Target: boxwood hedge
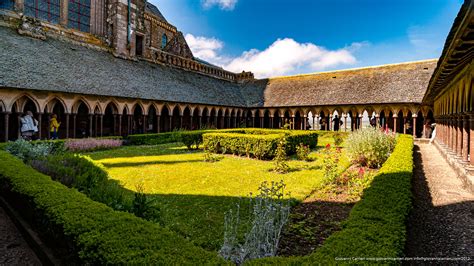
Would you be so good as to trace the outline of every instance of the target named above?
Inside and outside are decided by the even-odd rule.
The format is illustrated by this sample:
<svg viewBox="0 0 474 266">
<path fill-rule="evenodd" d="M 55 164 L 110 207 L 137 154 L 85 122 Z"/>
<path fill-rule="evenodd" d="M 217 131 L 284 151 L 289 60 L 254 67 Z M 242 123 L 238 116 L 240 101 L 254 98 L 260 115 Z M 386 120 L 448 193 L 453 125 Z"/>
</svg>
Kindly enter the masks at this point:
<svg viewBox="0 0 474 266">
<path fill-rule="evenodd" d="M 287 154 L 294 154 L 296 151 L 296 147 L 301 143 L 307 145 L 311 148 L 315 148 L 317 144 L 318 133 L 311 131 L 298 131 L 276 130 L 254 129 L 247 129 L 243 130 L 237 130 L 221 131 L 209 133 L 205 133 L 203 136 L 203 143 L 207 150 L 214 152 L 252 156 L 261 159 L 270 158 L 274 157 L 278 141 L 283 135 L 287 141 L 286 150 Z"/>
<path fill-rule="evenodd" d="M 400 135 L 397 140 L 397 144 L 392 154 L 377 174 L 370 187 L 365 190 L 361 200 L 352 209 L 349 218 L 344 222 L 342 230 L 335 233 L 326 240 L 323 245 L 310 255 L 306 256 L 285 258 L 279 257 L 268 258 L 250 261 L 246 264 L 254 265 L 281 264 L 285 265 L 328 264 L 356 264 L 366 263 L 370 261 L 351 261 L 350 258 L 394 258 L 403 257 L 404 246 L 406 239 L 406 220 L 411 208 L 411 181 L 413 169 L 413 159 L 412 155 L 413 145 L 413 137 L 406 135 Z M 377 263 L 393 264 L 395 261 L 388 260 L 386 261 L 377 261 Z M 349 258 L 349 260 L 337 260 L 337 258 Z"/>
<path fill-rule="evenodd" d="M 228 263 L 215 254 L 195 246 L 183 238 L 165 228 L 139 218 L 129 213 L 115 211 L 103 204 L 93 201 L 78 191 L 67 187 L 36 171 L 2 149 L 0 153 L 0 187 L 3 195 L 42 232 L 52 239 L 59 247 L 67 248 L 72 256 L 66 263 L 97 264 L 137 264 L 146 265 L 151 264 L 170 265 L 191 264 L 195 265 L 210 264 L 225 264 Z"/>
</svg>

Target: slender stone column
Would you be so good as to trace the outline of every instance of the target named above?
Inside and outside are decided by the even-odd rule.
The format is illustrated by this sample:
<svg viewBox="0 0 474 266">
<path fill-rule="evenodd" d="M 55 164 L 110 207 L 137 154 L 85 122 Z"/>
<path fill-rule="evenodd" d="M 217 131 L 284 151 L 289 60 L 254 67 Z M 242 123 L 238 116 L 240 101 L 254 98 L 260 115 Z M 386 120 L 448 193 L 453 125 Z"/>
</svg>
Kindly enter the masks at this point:
<svg viewBox="0 0 474 266">
<path fill-rule="evenodd" d="M 274 118 L 275 117 L 271 116 L 270 116 L 269 120 L 270 118 L 270 123 L 269 128 L 274 128 Z"/>
<path fill-rule="evenodd" d="M 89 114 L 89 137 L 92 137 L 93 135 L 93 128 L 92 124 L 93 116 L 92 114 Z"/>
<path fill-rule="evenodd" d="M 394 133 L 397 133 L 397 117 L 398 119 L 397 115 L 393 115 L 393 119 L 394 123 L 393 128 Z"/>
<path fill-rule="evenodd" d="M 415 139 L 417 137 L 416 134 L 416 125 L 417 115 L 413 115 L 413 119 L 412 117 L 413 121 L 412 127 L 413 129 L 413 138 Z"/>
<path fill-rule="evenodd" d="M 38 130 L 38 138 L 41 139 L 42 135 L 42 113 L 38 113 L 38 126 L 37 124 Z M 48 139 L 50 138 L 49 135 L 49 129 L 47 130 L 48 134 Z"/>
<path fill-rule="evenodd" d="M 218 116 L 216 111 L 216 114 L 214 118 L 215 123 L 215 127 L 218 128 L 219 128 L 218 123 Z"/>
<path fill-rule="evenodd" d="M 173 117 L 171 114 L 169 117 L 169 131 L 173 131 L 174 128 L 172 127 L 174 126 L 173 123 Z"/>
<path fill-rule="evenodd" d="M 263 128 L 264 128 L 264 117 L 261 117 L 260 120 L 260 127 Z"/>
<path fill-rule="evenodd" d="M 470 124 L 469 132 L 470 150 L 469 152 L 470 156 L 470 164 L 474 169 L 474 114 L 470 114 L 470 120 L 469 118 Z"/>
<path fill-rule="evenodd" d="M 127 115 L 127 127 L 129 136 L 131 133 L 132 135 L 133 127 L 131 119 L 132 116 L 131 115 Z"/>
<path fill-rule="evenodd" d="M 4 141 L 7 142 L 8 142 L 9 130 L 9 113 L 5 113 L 4 116 L 5 123 L 4 128 L 5 132 Z"/>
<path fill-rule="evenodd" d="M 119 120 L 118 125 L 118 135 L 121 136 L 122 136 L 122 116 L 120 113 L 118 116 Z"/>
<path fill-rule="evenodd" d="M 76 114 L 72 114 L 73 120 L 73 138 L 76 138 Z"/>
<path fill-rule="evenodd" d="M 69 121 L 70 123 L 69 118 L 69 114 L 67 113 L 65 114 L 66 118 L 66 139 L 70 138 L 69 137 Z"/>
<path fill-rule="evenodd" d="M 98 137 L 98 130 L 99 132 L 98 127 L 98 115 L 96 115 L 98 114 L 94 115 L 94 126 L 96 130 L 95 135 L 93 136 Z"/>
<path fill-rule="evenodd" d="M 406 126 L 407 118 L 405 117 L 404 116 L 402 122 L 403 120 L 403 134 L 406 134 L 406 128 L 407 130 Z"/>
<path fill-rule="evenodd" d="M 238 127 L 237 122 L 237 116 L 234 116 L 234 128 L 237 128 Z"/>
<path fill-rule="evenodd" d="M 462 140 L 462 146 L 461 150 L 462 158 L 463 161 L 468 162 L 468 156 L 469 152 L 468 148 L 469 140 L 469 117 L 470 116 L 467 115 L 463 116 L 462 135 L 463 139 Z"/>
<path fill-rule="evenodd" d="M 284 115 L 280 117 L 279 126 L 279 128 L 282 128 L 283 127 L 285 122 L 284 119 L 285 119 Z"/>
<path fill-rule="evenodd" d="M 307 117 L 305 114 L 303 117 L 304 121 L 303 119 L 303 130 L 307 130 Z"/>
<path fill-rule="evenodd" d="M 103 115 L 101 114 L 99 114 L 100 126 L 100 137 L 104 136 L 103 135 Z"/>
<path fill-rule="evenodd" d="M 146 134 L 147 132 L 147 116 L 145 115 L 143 115 L 143 133 Z"/>
<path fill-rule="evenodd" d="M 457 156 L 462 157 L 462 146 L 466 143 L 463 143 L 463 117 L 461 116 L 460 115 L 457 119 L 457 127 L 456 134 L 457 138 L 456 143 L 456 152 Z"/>
<path fill-rule="evenodd" d="M 452 151 L 452 122 L 451 117 L 448 117 L 447 120 L 447 126 L 448 131 L 447 140 L 448 150 Z"/>
<path fill-rule="evenodd" d="M 344 131 L 347 132 L 347 114 L 345 114 L 344 117 Z"/>
<path fill-rule="evenodd" d="M 450 136 L 451 140 L 450 141 L 451 145 L 450 146 L 451 152 L 456 153 L 456 130 L 457 122 L 455 117 L 451 116 L 450 118 L 451 122 L 451 129 Z"/>
<path fill-rule="evenodd" d="M 293 129 L 294 131 L 295 127 L 295 117 L 293 114 L 291 117 L 291 129 Z"/>
</svg>

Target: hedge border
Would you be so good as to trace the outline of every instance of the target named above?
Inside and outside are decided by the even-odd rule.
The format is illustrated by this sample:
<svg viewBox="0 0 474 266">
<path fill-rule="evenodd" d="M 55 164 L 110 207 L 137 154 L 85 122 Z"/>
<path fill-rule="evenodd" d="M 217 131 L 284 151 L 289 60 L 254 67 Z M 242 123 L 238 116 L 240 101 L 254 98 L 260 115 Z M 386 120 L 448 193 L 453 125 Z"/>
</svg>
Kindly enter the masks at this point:
<svg viewBox="0 0 474 266">
<path fill-rule="evenodd" d="M 56 240 L 65 247 L 70 247 L 73 257 L 69 262 L 78 261 L 85 264 L 214 264 L 228 264 L 216 254 L 195 246 L 190 242 L 173 232 L 156 224 L 146 221 L 128 213 L 116 211 L 105 205 L 94 201 L 76 190 L 68 188 L 26 165 L 19 159 L 2 150 L 0 154 L 0 187 L 7 200 L 14 200 L 17 204 L 19 199 L 23 203 L 20 210 L 25 217 L 36 226 L 45 230 L 52 239 Z"/>
<path fill-rule="evenodd" d="M 397 144 L 391 156 L 383 165 L 375 177 L 370 187 L 365 190 L 361 199 L 352 209 L 349 217 L 343 224 L 343 229 L 333 234 L 313 253 L 307 256 L 283 258 L 277 257 L 260 259 L 247 262 L 246 265 L 274 265 L 281 264 L 285 265 L 318 264 L 349 264 L 360 263 L 360 261 L 337 261 L 336 258 L 392 258 L 403 257 L 404 248 L 406 239 L 406 221 L 412 206 L 411 182 L 413 170 L 413 137 L 408 135 L 398 135 Z M 377 261 L 378 264 L 393 264 L 393 261 Z"/>
</svg>

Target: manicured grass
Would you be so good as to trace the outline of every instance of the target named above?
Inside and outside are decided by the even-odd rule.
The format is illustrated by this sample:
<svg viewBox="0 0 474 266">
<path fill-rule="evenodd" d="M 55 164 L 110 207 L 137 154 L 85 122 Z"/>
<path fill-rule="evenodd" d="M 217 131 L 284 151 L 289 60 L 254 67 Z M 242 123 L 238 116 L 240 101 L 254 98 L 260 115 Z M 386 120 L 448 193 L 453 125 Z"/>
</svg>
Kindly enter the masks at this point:
<svg viewBox="0 0 474 266">
<path fill-rule="evenodd" d="M 142 184 L 146 194 L 152 195 L 161 210 L 161 219 L 164 225 L 188 238 L 196 244 L 210 250 L 218 250 L 223 240 L 224 215 L 226 211 L 236 206 L 239 201 L 245 207 L 247 202 L 241 199 L 249 196 L 249 193 L 257 194 L 259 185 L 264 181 L 277 181 L 284 180 L 292 199 L 302 200 L 321 184 L 323 173 L 318 151 L 311 154 L 314 162 L 304 162 L 293 159 L 289 162 L 292 172 L 283 175 L 272 172 L 273 165 L 272 161 L 263 161 L 234 156 L 224 156 L 221 161 L 213 163 L 204 162 L 204 155 L 202 151 L 189 151 L 180 144 L 165 144 L 154 146 L 138 146 L 124 147 L 113 150 L 90 153 L 91 158 L 105 166 L 112 179 L 118 180 L 127 189 L 135 191 L 138 184 Z M 321 147 L 332 142 L 332 138 L 323 137 L 320 138 Z M 346 158 L 342 155 L 341 170 L 350 164 Z"/>
</svg>

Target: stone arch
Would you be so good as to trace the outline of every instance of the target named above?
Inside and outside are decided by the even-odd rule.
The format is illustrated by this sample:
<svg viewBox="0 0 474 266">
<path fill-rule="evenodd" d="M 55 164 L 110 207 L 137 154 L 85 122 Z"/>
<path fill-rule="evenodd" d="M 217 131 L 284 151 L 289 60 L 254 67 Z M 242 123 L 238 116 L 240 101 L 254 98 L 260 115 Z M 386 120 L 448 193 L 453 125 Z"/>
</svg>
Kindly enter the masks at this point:
<svg viewBox="0 0 474 266">
<path fill-rule="evenodd" d="M 141 103 L 142 102 L 137 101 L 132 107 L 131 111 L 132 119 L 132 132 L 135 134 L 141 134 L 145 133 L 146 121 L 144 121 L 145 117 L 145 109 Z"/>
<path fill-rule="evenodd" d="M 76 99 L 73 104 L 71 110 L 73 114 L 77 114 L 79 106 L 82 104 L 84 104 L 86 108 L 90 111 L 88 112 L 91 113 L 93 109 L 91 108 L 90 104 L 85 98 L 81 97 L 80 97 Z"/>
<path fill-rule="evenodd" d="M 187 130 L 191 130 L 193 121 L 192 120 L 192 109 L 189 105 L 185 105 L 182 110 L 181 113 L 181 123 L 180 128 L 186 129 Z"/>
<path fill-rule="evenodd" d="M 56 115 L 57 122 L 60 122 L 60 126 L 57 133 L 59 138 L 64 138 L 68 137 L 68 133 L 69 129 L 67 127 L 68 123 L 67 119 L 70 118 L 66 115 L 68 109 L 64 101 L 60 98 L 56 96 L 52 96 L 46 101 L 43 109 L 42 120 L 45 123 L 41 123 L 41 127 L 39 129 L 41 133 L 40 136 L 48 136 L 48 140 L 50 137 L 50 124 L 49 122 L 53 114 Z"/>
<path fill-rule="evenodd" d="M 149 132 L 158 132 L 158 116 L 159 110 L 154 103 L 150 103 L 147 110 L 147 117 L 146 121 L 147 121 L 146 127 L 146 131 Z"/>
<path fill-rule="evenodd" d="M 171 127 L 171 131 L 175 129 L 180 129 L 182 125 L 181 112 L 179 105 L 175 105 L 171 114 L 171 122 L 172 120 Z"/>
</svg>

